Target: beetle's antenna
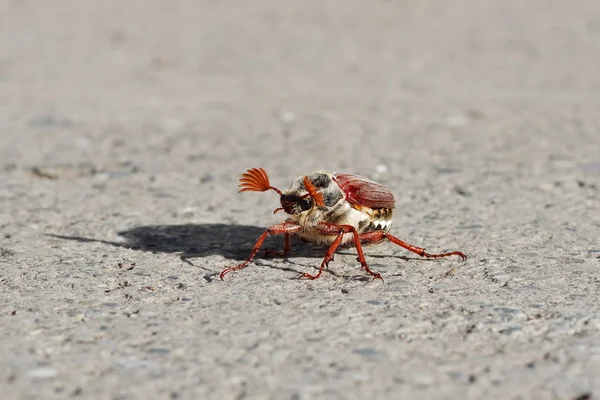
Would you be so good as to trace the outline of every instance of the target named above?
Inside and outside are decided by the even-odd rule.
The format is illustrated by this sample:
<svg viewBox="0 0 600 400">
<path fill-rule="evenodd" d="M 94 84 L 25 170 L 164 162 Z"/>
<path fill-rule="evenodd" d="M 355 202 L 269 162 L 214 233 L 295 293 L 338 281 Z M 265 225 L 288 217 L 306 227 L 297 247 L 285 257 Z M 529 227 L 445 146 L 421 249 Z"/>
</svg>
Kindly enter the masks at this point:
<svg viewBox="0 0 600 400">
<path fill-rule="evenodd" d="M 305 187 L 309 194 L 313 199 L 318 207 L 323 207 L 324 205 L 324 198 L 322 193 L 320 193 L 308 178 L 308 176 L 305 176 L 303 182 Z"/>
<path fill-rule="evenodd" d="M 273 190 L 282 196 L 282 192 L 278 189 L 270 185 L 269 179 L 267 174 L 263 168 L 253 168 L 248 170 L 243 174 L 239 185 L 240 189 L 239 192 L 252 191 L 263 192 L 269 190 Z"/>
</svg>

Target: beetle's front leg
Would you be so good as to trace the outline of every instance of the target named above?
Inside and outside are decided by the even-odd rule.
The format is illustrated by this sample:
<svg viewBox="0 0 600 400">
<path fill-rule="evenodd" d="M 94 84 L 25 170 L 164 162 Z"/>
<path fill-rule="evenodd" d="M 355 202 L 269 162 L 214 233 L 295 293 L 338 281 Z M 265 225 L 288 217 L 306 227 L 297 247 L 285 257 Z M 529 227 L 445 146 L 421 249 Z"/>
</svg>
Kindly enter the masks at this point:
<svg viewBox="0 0 600 400">
<path fill-rule="evenodd" d="M 287 242 L 289 248 L 289 235 L 298 231 L 301 229 L 301 226 L 291 222 L 282 223 L 270 226 L 258 239 L 256 243 L 252 249 L 247 259 L 242 263 L 235 267 L 228 268 L 224 270 L 220 273 L 220 278 L 222 281 L 226 274 L 230 272 L 239 270 L 247 266 L 254 258 L 260 249 L 264 242 L 267 237 L 271 234 L 285 234 L 288 239 Z"/>
<path fill-rule="evenodd" d="M 328 265 L 329 262 L 333 260 L 335 252 L 341 243 L 343 239 L 344 234 L 348 232 L 348 228 L 353 228 L 349 226 L 343 226 L 325 223 L 319 223 L 318 228 L 319 232 L 324 235 L 338 235 L 334 241 L 329 248 L 322 262 L 319 270 L 316 275 L 312 275 L 304 272 L 301 276 L 312 280 L 319 278 L 324 270 Z"/>
</svg>

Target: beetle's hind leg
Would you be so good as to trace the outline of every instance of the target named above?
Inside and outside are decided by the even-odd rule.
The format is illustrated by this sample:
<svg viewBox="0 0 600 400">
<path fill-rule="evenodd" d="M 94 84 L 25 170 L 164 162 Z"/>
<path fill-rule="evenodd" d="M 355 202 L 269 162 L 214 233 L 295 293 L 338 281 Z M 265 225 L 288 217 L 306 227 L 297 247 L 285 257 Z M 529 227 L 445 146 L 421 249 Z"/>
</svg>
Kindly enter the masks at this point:
<svg viewBox="0 0 600 400">
<path fill-rule="evenodd" d="M 360 236 L 363 243 L 375 243 L 380 241 L 386 239 L 422 257 L 431 258 L 440 258 L 447 257 L 455 255 L 460 257 L 464 262 L 468 257 L 463 253 L 459 251 L 444 253 L 434 254 L 425 252 L 425 249 L 413 245 L 403 241 L 381 230 L 363 234 Z"/>
</svg>

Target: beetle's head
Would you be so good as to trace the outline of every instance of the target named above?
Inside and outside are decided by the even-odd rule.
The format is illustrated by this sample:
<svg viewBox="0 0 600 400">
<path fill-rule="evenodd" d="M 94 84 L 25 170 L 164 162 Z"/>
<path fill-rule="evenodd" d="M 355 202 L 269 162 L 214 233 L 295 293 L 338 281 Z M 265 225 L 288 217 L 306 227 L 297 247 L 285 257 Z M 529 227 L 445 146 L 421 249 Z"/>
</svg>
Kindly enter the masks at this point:
<svg viewBox="0 0 600 400">
<path fill-rule="evenodd" d="M 320 172 L 312 173 L 306 176 L 295 179 L 292 184 L 289 190 L 283 193 L 278 189 L 270 185 L 268 177 L 265 171 L 261 168 L 253 168 L 245 173 L 240 180 L 240 192 L 247 191 L 260 191 L 275 190 L 280 196 L 281 208 L 276 209 L 275 212 L 282 210 L 291 215 L 295 215 L 308 212 L 314 209 L 318 209 L 325 211 L 334 205 L 343 197 L 341 191 L 328 174 Z"/>
<path fill-rule="evenodd" d="M 311 210 L 315 205 L 314 199 L 307 194 L 301 195 L 295 191 L 290 191 L 281 195 L 280 200 L 281 206 L 282 207 L 274 211 L 276 212 L 282 210 L 291 215 L 298 214 Z"/>
<path fill-rule="evenodd" d="M 331 178 L 329 174 L 321 172 L 315 172 L 303 177 L 300 177 L 293 181 L 290 190 L 281 195 L 281 204 L 284 211 L 289 214 L 299 214 L 305 212 L 309 212 L 312 210 L 319 210 L 324 212 L 335 205 L 342 197 L 341 191 L 339 187 Z"/>
</svg>

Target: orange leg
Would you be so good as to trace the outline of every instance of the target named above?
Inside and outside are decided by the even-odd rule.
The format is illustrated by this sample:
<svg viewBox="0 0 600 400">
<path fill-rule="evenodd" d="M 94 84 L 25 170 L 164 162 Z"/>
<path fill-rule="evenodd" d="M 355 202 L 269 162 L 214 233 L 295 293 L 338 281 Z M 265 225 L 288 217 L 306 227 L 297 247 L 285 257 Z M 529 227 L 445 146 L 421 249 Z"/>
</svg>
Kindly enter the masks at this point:
<svg viewBox="0 0 600 400">
<path fill-rule="evenodd" d="M 284 250 L 280 251 L 272 249 L 265 249 L 264 252 L 265 257 L 284 257 L 284 258 L 289 254 L 290 250 L 290 238 L 291 234 L 286 232 L 286 233 L 282 234 L 284 235 Z"/>
<path fill-rule="evenodd" d="M 260 249 L 264 242 L 267 237 L 271 234 L 285 234 L 285 239 L 286 250 L 290 251 L 289 250 L 289 235 L 300 230 L 302 227 L 294 223 L 288 222 L 283 223 L 274 225 L 270 227 L 261 235 L 252 249 L 247 259 L 242 263 L 235 267 L 228 268 L 224 270 L 220 273 L 220 278 L 222 281 L 226 274 L 230 272 L 239 270 L 247 266 L 254 258 Z"/>
<path fill-rule="evenodd" d="M 346 233 L 344 227 L 332 225 L 332 231 L 328 234 L 333 234 L 338 233 L 336 238 L 329 248 L 321 264 L 319 271 L 316 275 L 312 275 L 304 272 L 301 276 L 312 280 L 319 278 L 324 270 L 328 265 L 328 263 L 334 259 L 334 254 L 341 242 L 343 238 L 344 233 Z M 325 231 L 321 233 L 326 233 Z"/>
<path fill-rule="evenodd" d="M 319 226 L 319 230 L 322 234 L 329 235 L 337 234 L 336 238 L 329 248 L 324 258 L 318 273 L 315 276 L 305 273 L 301 276 L 311 279 L 317 279 L 321 274 L 330 261 L 333 261 L 335 251 L 336 251 L 342 241 L 344 234 L 349 233 L 353 233 L 354 244 L 357 250 L 359 260 L 362 268 L 363 268 L 375 279 L 382 279 L 380 274 L 372 271 L 369 267 L 365 259 L 361 244 L 361 238 L 355 228 L 349 225 L 338 225 L 325 223 L 321 223 Z"/>
<path fill-rule="evenodd" d="M 446 253 L 436 254 L 432 254 L 425 252 L 425 249 L 412 245 L 382 231 L 374 231 L 376 232 L 371 232 L 360 235 L 361 241 L 365 243 L 373 243 L 378 242 L 384 239 L 387 239 L 396 244 L 402 247 L 423 257 L 430 258 L 441 258 L 450 256 L 455 255 L 460 257 L 464 261 L 468 258 L 463 252 L 457 251 Z"/>
</svg>

